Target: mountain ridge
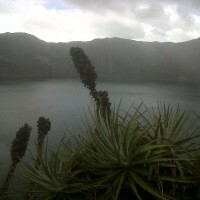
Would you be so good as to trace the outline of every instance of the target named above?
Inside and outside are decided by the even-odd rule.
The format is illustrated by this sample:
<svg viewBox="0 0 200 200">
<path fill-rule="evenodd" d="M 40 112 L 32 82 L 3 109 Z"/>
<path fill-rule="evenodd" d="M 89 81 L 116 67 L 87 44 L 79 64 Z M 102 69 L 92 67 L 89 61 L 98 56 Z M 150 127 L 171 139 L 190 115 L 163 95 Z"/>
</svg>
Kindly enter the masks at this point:
<svg viewBox="0 0 200 200">
<path fill-rule="evenodd" d="M 200 66 L 200 38 L 184 42 L 177 43 L 167 42 L 146 42 L 117 38 L 108 38 L 102 39 L 98 38 L 90 41 L 77 41 L 65 43 L 63 42 L 56 43 L 52 42 L 51 43 L 43 41 L 32 35 L 25 33 L 4 33 L 0 35 L 0 78 L 6 79 L 19 78 L 73 78 L 78 76 L 73 66 L 69 53 L 70 48 L 76 46 L 83 48 L 83 49 L 91 60 L 96 69 L 99 79 L 112 80 L 158 81 L 195 82 L 199 82 Z"/>
</svg>

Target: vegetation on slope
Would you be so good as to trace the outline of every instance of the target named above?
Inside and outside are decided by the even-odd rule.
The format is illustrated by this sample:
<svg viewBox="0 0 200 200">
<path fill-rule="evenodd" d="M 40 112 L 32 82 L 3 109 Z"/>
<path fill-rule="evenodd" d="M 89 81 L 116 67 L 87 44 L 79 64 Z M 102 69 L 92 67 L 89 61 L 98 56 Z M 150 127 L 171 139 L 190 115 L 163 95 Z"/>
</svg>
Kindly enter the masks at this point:
<svg viewBox="0 0 200 200">
<path fill-rule="evenodd" d="M 0 78 L 54 78 L 63 77 L 68 78 L 77 77 L 74 68 L 73 70 L 71 59 L 67 52 L 69 52 L 71 47 L 78 46 L 84 50 L 90 57 L 95 66 L 100 79 L 111 80 L 157 81 L 169 81 L 190 82 L 199 81 L 200 67 L 199 69 L 200 58 L 199 54 L 200 50 L 200 39 L 190 41 L 181 43 L 169 43 L 147 42 L 141 42 L 116 38 L 97 39 L 89 42 L 52 43 L 48 43 L 40 40 L 33 36 L 23 33 L 7 33 L 3 34 L 0 34 Z"/>
</svg>

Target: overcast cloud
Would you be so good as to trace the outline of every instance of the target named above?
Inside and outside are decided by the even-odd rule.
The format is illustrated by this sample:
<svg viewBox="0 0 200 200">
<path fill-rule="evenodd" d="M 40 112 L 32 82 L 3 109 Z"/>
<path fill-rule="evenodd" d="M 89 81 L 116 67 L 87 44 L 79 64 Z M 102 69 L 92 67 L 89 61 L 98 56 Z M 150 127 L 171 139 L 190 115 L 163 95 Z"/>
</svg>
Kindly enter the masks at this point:
<svg viewBox="0 0 200 200">
<path fill-rule="evenodd" d="M 0 32 L 26 32 L 34 35 L 46 41 L 55 42 L 82 41 L 91 40 L 95 38 L 118 37 L 129 39 L 145 41 L 166 41 L 179 42 L 197 38 L 200 37 L 200 0 L 115 0 L 0 0 Z"/>
</svg>

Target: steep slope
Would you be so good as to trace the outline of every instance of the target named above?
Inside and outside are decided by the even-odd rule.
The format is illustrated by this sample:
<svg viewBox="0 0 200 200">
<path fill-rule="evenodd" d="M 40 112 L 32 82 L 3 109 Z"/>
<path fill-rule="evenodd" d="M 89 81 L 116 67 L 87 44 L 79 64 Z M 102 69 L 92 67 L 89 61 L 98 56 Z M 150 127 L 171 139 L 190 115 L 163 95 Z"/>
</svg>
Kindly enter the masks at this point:
<svg viewBox="0 0 200 200">
<path fill-rule="evenodd" d="M 69 49 L 73 46 L 78 46 L 83 48 L 95 66 L 100 79 L 115 80 L 166 81 L 199 81 L 200 67 L 200 39 L 179 43 L 137 42 L 139 41 L 128 40 L 117 38 L 96 39 L 89 42 L 52 43 L 48 43 L 40 40 L 33 36 L 23 33 L 6 33 L 4 34 L 0 34 L 0 78 L 53 78 L 64 77 L 69 78 L 77 76 L 69 55 Z"/>
<path fill-rule="evenodd" d="M 0 78 L 26 78 L 31 77 L 29 78 L 52 77 L 65 77 L 70 76 L 70 67 L 68 73 L 66 64 L 67 62 L 66 56 L 68 52 L 66 48 L 66 44 L 47 43 L 42 41 L 35 37 L 27 34 L 21 33 L 15 33 L 13 34 L 9 33 L 4 34 L 0 35 Z"/>
</svg>

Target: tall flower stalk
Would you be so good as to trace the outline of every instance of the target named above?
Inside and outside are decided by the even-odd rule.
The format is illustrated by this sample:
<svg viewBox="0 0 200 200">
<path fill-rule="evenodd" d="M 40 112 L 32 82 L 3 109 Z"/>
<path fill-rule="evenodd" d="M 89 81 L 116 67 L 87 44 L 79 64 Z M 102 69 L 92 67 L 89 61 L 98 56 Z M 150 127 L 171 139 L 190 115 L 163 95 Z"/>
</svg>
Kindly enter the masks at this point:
<svg viewBox="0 0 200 200">
<path fill-rule="evenodd" d="M 95 71 L 95 67 L 92 64 L 90 60 L 82 49 L 78 47 L 72 47 L 70 50 L 70 54 L 72 58 L 72 60 L 76 69 L 79 74 L 81 80 L 85 87 L 89 89 L 90 90 L 90 94 L 94 100 L 96 104 L 97 112 L 101 111 L 105 119 L 107 115 L 110 115 L 111 110 L 110 108 L 111 104 L 109 100 L 108 93 L 107 91 L 97 91 L 96 88 L 96 83 L 97 75 Z"/>
<path fill-rule="evenodd" d="M 38 154 L 40 154 L 41 156 L 42 152 L 42 151 L 44 143 L 45 138 L 50 130 L 51 128 L 51 123 L 49 119 L 42 116 L 38 119 L 37 123 L 38 133 L 37 141 L 38 149 Z"/>
<path fill-rule="evenodd" d="M 35 165 L 35 168 L 39 168 L 37 167 L 42 163 L 40 163 L 41 161 L 43 149 L 45 138 L 50 130 L 51 128 L 51 123 L 49 119 L 42 116 L 40 117 L 39 118 L 37 122 L 37 130 L 38 134 L 37 141 L 37 149 L 38 153 L 37 158 Z M 27 200 L 31 198 L 32 194 L 32 190 L 31 189 L 27 191 L 24 197 L 25 200 Z"/>
<path fill-rule="evenodd" d="M 17 137 L 13 140 L 10 153 L 11 153 L 11 157 L 12 161 L 10 165 L 9 170 L 7 176 L 5 180 L 0 188 L 0 196 L 5 194 L 9 186 L 10 182 L 11 179 L 18 163 L 19 163 L 25 154 L 27 148 L 30 135 L 31 131 L 31 127 L 26 123 L 17 131 L 16 136 Z"/>
</svg>

